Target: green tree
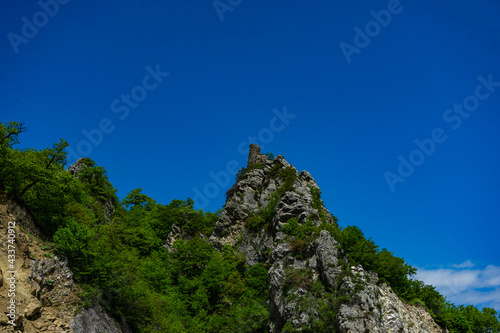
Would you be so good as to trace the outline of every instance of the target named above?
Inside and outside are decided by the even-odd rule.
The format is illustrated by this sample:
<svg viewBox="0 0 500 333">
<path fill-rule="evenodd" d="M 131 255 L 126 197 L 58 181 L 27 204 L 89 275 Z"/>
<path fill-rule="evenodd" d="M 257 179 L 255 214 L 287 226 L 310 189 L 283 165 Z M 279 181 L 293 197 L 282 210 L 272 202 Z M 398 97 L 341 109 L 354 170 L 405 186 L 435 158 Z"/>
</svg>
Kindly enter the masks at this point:
<svg viewBox="0 0 500 333">
<path fill-rule="evenodd" d="M 102 203 L 109 201 L 115 206 L 117 202 L 116 190 L 110 182 L 108 178 L 106 170 L 102 166 L 98 166 L 95 161 L 94 161 L 89 158 L 83 158 L 78 161 L 83 166 L 75 175 L 84 185 L 85 191 L 99 202 Z"/>
<path fill-rule="evenodd" d="M 138 189 L 134 189 L 129 193 L 127 195 L 122 201 L 122 205 L 126 207 L 127 208 L 133 208 L 139 206 L 143 208 L 148 211 L 152 210 L 155 205 L 156 205 L 156 201 L 153 199 L 142 193 L 142 188 L 136 188 Z"/>
<path fill-rule="evenodd" d="M 88 243 L 88 227 L 79 223 L 74 218 L 70 218 L 66 219 L 64 227 L 59 228 L 56 232 L 53 239 L 57 246 L 58 250 L 68 258 L 70 262 L 74 263 L 73 268 L 78 276 L 89 262 Z"/>
<path fill-rule="evenodd" d="M 0 124 L 0 183 L 8 193 L 22 197 L 32 188 L 38 184 L 51 184 L 54 180 L 54 170 L 63 167 L 66 163 L 66 159 L 67 153 L 63 150 L 68 146 L 67 142 L 61 139 L 50 148 L 43 149 L 38 151 L 34 149 L 17 150 L 12 147 L 20 142 L 18 136 L 26 130 L 24 124 L 16 122 L 10 122 L 6 125 Z"/>
</svg>

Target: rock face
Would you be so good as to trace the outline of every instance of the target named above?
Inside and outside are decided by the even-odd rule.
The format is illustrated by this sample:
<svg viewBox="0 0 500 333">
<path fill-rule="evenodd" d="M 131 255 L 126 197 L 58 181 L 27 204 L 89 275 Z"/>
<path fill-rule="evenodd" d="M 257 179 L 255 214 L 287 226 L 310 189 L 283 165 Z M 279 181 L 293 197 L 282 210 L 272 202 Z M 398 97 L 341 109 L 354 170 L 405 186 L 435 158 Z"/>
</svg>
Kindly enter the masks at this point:
<svg viewBox="0 0 500 333">
<path fill-rule="evenodd" d="M 72 175 L 76 177 L 79 171 L 80 171 L 85 167 L 84 162 L 85 162 L 85 158 L 79 158 L 75 163 L 68 167 L 67 171 L 71 173 Z"/>
<path fill-rule="evenodd" d="M 72 296 L 75 291 L 73 279 L 73 274 L 68 267 L 68 262 L 64 259 L 57 256 L 52 256 L 54 259 L 38 259 L 30 260 L 30 270 L 28 278 L 28 281 L 31 286 L 30 293 L 45 305 L 61 305 L 68 301 L 67 298 Z"/>
<path fill-rule="evenodd" d="M 182 238 L 182 230 L 174 223 L 171 228 L 171 230 L 168 235 L 165 244 L 163 245 L 169 252 L 173 252 L 173 245 L 175 241 Z"/>
<path fill-rule="evenodd" d="M 33 218 L 22 203 L 7 198 L 0 191 L 0 332 L 23 332 L 28 333 L 45 332 L 78 333 L 89 332 L 130 333 L 125 324 L 121 327 L 100 309 L 96 308 L 85 309 L 76 315 L 82 301 L 77 295 L 81 290 L 73 279 L 73 274 L 69 268 L 67 260 L 51 253 L 50 249 L 38 238 L 42 233 L 37 229 Z M 7 257 L 8 249 L 8 234 L 9 222 L 15 222 L 16 237 L 14 244 L 16 253 L 13 271 Z M 12 276 L 15 277 L 15 326 L 11 326 L 8 309 L 11 299 L 8 295 Z M 86 324 L 91 319 L 92 325 Z M 14 276 L 11 272 L 15 271 Z"/>
<path fill-rule="evenodd" d="M 122 333 L 122 330 L 116 326 L 116 322 L 111 318 L 98 306 L 94 306 L 84 310 L 75 317 L 71 324 L 71 328 L 74 333 L 99 333 L 103 332 L 110 333 Z"/>
<path fill-rule="evenodd" d="M 275 332 L 314 329 L 318 331 L 350 333 L 383 332 L 443 332 L 424 308 L 405 304 L 386 284 L 378 283 L 378 274 L 364 270 L 361 266 L 350 267 L 337 242 L 326 227 L 313 237 L 300 239 L 293 234 L 294 228 L 306 225 L 313 227 L 336 225 L 336 220 L 321 203 L 319 186 L 307 171 L 299 172 L 279 154 L 273 161 L 261 154 L 258 145 L 251 145 L 247 170 L 237 177 L 237 181 L 229 191 L 226 203 L 209 241 L 218 249 L 227 244 L 245 253 L 248 266 L 263 263 L 268 269 L 270 284 L 269 308 L 271 316 L 269 332 Z M 335 295 L 334 300 L 326 295 Z"/>
</svg>

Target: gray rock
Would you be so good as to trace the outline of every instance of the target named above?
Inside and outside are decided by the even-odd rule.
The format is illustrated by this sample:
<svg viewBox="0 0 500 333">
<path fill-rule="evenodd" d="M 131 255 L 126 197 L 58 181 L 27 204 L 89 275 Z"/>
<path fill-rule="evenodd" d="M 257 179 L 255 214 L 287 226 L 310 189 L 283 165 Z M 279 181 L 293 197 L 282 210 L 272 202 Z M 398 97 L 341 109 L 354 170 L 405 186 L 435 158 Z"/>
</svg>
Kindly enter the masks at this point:
<svg viewBox="0 0 500 333">
<path fill-rule="evenodd" d="M 312 322 L 319 319 L 319 304 L 325 301 L 325 291 L 340 297 L 349 293 L 350 301 L 341 304 L 334 322 L 337 331 L 342 333 L 391 332 L 422 332 L 433 333 L 442 332 L 441 328 L 435 323 L 425 309 L 409 305 L 401 301 L 387 285 L 378 285 L 378 276 L 374 273 L 365 271 L 361 266 L 351 267 L 349 275 L 342 263 L 348 261 L 338 246 L 339 244 L 328 231 L 322 230 L 317 238 L 307 246 L 301 244 L 297 245 L 295 237 L 284 234 L 283 228 L 291 218 L 297 218 L 298 225 L 310 221 L 317 226 L 324 222 L 334 224 L 334 220 L 327 209 L 321 206 L 321 213 L 313 207 L 314 199 L 312 190 L 319 188 L 312 176 L 306 170 L 299 173 L 294 167 L 297 177 L 293 185 L 293 190 L 285 192 L 276 203 L 270 224 L 260 230 L 249 230 L 246 226 L 250 217 L 256 214 L 268 205 L 273 194 L 283 183 L 277 172 L 291 166 L 280 154 L 272 161 L 261 155 L 258 146 L 252 145 L 249 155 L 248 166 L 258 163 L 262 164 L 264 168 L 254 169 L 246 173 L 233 187 L 229 193 L 226 203 L 209 241 L 218 249 L 223 245 L 229 245 L 244 253 L 249 266 L 264 262 L 269 268 L 270 289 L 269 304 L 270 317 L 269 332 L 281 332 L 285 324 L 291 325 L 298 331 L 308 328 Z M 318 290 L 318 282 L 323 290 Z M 296 285 L 290 285 L 291 281 Z"/>
<path fill-rule="evenodd" d="M 94 306 L 83 310 L 72 321 L 70 326 L 74 333 L 122 333 L 120 327 L 117 322 L 106 314 L 99 306 Z"/>
<path fill-rule="evenodd" d="M 84 166 L 83 162 L 85 158 L 79 158 L 75 163 L 68 167 L 67 171 L 71 173 L 74 176 L 76 176 L 78 172 L 82 170 L 85 166 Z"/>
<path fill-rule="evenodd" d="M 390 287 L 385 284 L 379 285 L 376 274 L 365 271 L 361 266 L 351 268 L 352 273 L 357 276 L 358 282 L 362 284 L 364 288 L 356 293 L 354 301 L 342 304 L 337 317 L 339 332 L 344 333 L 363 333 L 367 332 L 390 333 L 409 333 L 414 332 L 435 333 L 448 332 L 436 324 L 428 312 L 423 307 L 417 306 L 412 306 L 404 302 L 394 293 Z M 355 284 L 351 277 L 346 277 L 343 281 L 342 288 L 353 288 Z"/>
<path fill-rule="evenodd" d="M 173 224 L 171 228 L 171 230 L 167 236 L 167 238 L 165 244 L 163 245 L 169 252 L 173 252 L 174 250 L 173 245 L 175 241 L 182 238 L 182 233 L 180 228 L 175 224 Z"/>
<path fill-rule="evenodd" d="M 67 260 L 55 255 L 53 259 L 39 259 L 30 261 L 30 273 L 28 278 L 28 282 L 31 287 L 31 294 L 39 299 L 43 302 L 47 302 L 55 305 L 62 304 L 65 297 L 71 294 L 74 290 L 73 274 L 68 265 Z"/>
<path fill-rule="evenodd" d="M 328 287 L 334 289 L 336 288 L 336 277 L 341 273 L 341 269 L 339 264 L 339 260 L 340 254 L 338 248 L 337 250 L 338 243 L 326 230 L 322 230 L 319 237 L 315 240 L 316 247 L 316 251 L 317 265 L 319 269 L 320 274 L 322 277 L 323 281 L 325 281 Z"/>
</svg>

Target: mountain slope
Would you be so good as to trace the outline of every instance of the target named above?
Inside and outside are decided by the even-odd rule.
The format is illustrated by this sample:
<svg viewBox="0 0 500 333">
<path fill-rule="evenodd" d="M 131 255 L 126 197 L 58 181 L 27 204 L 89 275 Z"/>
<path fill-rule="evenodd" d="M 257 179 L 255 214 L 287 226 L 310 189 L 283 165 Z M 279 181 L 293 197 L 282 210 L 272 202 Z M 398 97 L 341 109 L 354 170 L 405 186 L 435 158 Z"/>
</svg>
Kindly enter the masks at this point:
<svg viewBox="0 0 500 333">
<path fill-rule="evenodd" d="M 83 300 L 77 295 L 82 292 L 79 285 L 75 283 L 73 274 L 66 259 L 53 253 L 53 245 L 41 238 L 46 238 L 37 227 L 34 219 L 23 203 L 17 200 L 8 198 L 4 193 L 0 192 L 0 309 L 0 332 L 22 332 L 26 333 L 47 332 L 100 333 L 100 332 L 117 333 L 123 332 L 118 326 L 98 305 L 86 309 L 82 308 Z M 8 237 L 11 225 L 15 231 L 15 237 Z M 15 307 L 11 307 L 13 312 L 8 308 L 12 300 L 15 300 Z M 15 257 L 8 257 L 6 253 L 14 253 Z M 11 282 L 16 282 L 13 288 Z M 13 258 L 12 262 L 7 260 Z M 13 238 L 13 243 L 9 242 Z"/>
<path fill-rule="evenodd" d="M 350 266 L 348 258 L 333 235 L 339 233 L 336 220 L 321 203 L 319 187 L 307 171 L 299 172 L 279 154 L 273 161 L 260 154 L 259 146 L 251 145 L 247 169 L 238 175 L 236 184 L 228 191 L 228 198 L 210 240 L 217 249 L 229 244 L 244 253 L 249 266 L 263 262 L 268 269 L 270 280 L 270 295 L 269 304 L 271 316 L 270 332 L 315 331 L 332 331 L 357 333 L 372 332 L 444 332 L 422 305 L 410 305 L 402 301 L 386 283 L 380 283 L 376 273 L 364 270 L 361 265 Z"/>
<path fill-rule="evenodd" d="M 481 311 L 473 306 L 456 306 L 448 302 L 434 288 L 412 278 L 417 270 L 385 249 L 381 250 L 355 226 L 339 227 L 336 218 L 323 206 L 320 189 L 310 174 L 304 171 L 300 173 L 281 156 L 271 159 L 261 154 L 258 146 L 251 144 L 248 166 L 238 172 L 236 182 L 228 192 L 224 209 L 213 213 L 194 209 L 194 200 L 174 200 L 167 204 L 160 204 L 136 188 L 119 201 L 103 167 L 85 157 L 66 170 L 65 140 L 43 150 L 13 148 L 24 128 L 21 123 L 11 122 L 5 126 L 0 123 L 0 297 L 0 331 L 31 332 L 115 333 L 120 332 L 216 333 L 223 332 L 438 332 L 445 326 L 452 333 L 500 333 L 498 314 L 494 309 L 485 308 Z M 17 292 L 15 298 L 9 296 L 11 264 L 16 270 Z M 13 299 L 16 303 L 15 327 L 10 324 L 8 304 Z M 16 251 L 16 263 L 9 263 L 11 245 Z M 10 242 L 15 228 L 16 240 Z M 9 222 L 16 222 L 13 230 Z"/>
</svg>

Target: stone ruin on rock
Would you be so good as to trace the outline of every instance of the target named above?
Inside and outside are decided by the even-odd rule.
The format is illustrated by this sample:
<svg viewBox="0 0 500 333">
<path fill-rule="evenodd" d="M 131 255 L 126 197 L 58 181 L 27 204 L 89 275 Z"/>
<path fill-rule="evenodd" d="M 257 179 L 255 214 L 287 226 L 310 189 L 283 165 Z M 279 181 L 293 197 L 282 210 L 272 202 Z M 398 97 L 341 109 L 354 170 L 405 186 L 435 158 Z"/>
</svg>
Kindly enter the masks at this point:
<svg viewBox="0 0 500 333">
<path fill-rule="evenodd" d="M 338 247 L 338 242 L 324 225 L 336 226 L 336 220 L 322 204 L 319 188 L 312 176 L 306 171 L 299 172 L 280 155 L 272 160 L 260 153 L 260 147 L 252 143 L 249 150 L 247 169 L 238 178 L 228 195 L 226 203 L 209 241 L 218 249 L 225 245 L 229 245 L 244 253 L 249 267 L 261 262 L 267 268 L 270 280 L 269 308 L 271 316 L 268 332 L 297 331 L 316 329 L 322 325 L 340 333 L 393 332 L 416 332 L 437 333 L 445 332 L 433 319 L 423 306 L 412 306 L 402 301 L 386 283 L 378 283 L 378 274 L 365 270 L 361 265 L 350 267 L 346 255 Z M 308 242 L 298 242 L 296 237 L 284 232 L 289 221 L 302 225 L 308 224 L 318 230 Z M 335 318 L 324 318 L 325 306 L 334 310 Z M 254 229 L 249 227 L 252 221 L 260 221 Z"/>
</svg>

